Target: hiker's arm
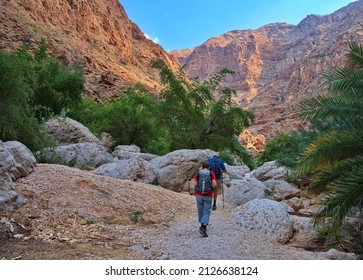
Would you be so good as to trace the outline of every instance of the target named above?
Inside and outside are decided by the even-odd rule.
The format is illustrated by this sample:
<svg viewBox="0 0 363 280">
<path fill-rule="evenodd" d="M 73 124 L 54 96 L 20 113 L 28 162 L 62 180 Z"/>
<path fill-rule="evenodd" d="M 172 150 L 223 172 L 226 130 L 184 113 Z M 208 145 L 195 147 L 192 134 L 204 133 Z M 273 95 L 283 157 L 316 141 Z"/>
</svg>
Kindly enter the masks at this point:
<svg viewBox="0 0 363 280">
<path fill-rule="evenodd" d="M 214 189 L 217 185 L 216 176 L 214 172 L 211 172 L 212 178 L 212 186 Z"/>
<path fill-rule="evenodd" d="M 212 181 L 212 186 L 214 189 L 217 185 L 217 182 L 214 178 Z"/>
<path fill-rule="evenodd" d="M 197 176 L 197 172 L 194 176 L 194 186 L 197 186 L 197 179 L 198 181 Z"/>
<path fill-rule="evenodd" d="M 223 173 L 227 173 L 227 171 L 223 161 L 221 159 L 220 161 L 220 166 L 222 170 Z"/>
</svg>

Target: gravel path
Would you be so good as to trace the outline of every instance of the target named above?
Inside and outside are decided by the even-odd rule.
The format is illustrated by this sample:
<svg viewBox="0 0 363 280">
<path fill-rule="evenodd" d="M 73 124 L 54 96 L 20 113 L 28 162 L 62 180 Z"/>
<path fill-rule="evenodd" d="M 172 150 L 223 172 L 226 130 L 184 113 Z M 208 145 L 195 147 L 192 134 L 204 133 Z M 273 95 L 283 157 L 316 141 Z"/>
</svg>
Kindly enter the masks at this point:
<svg viewBox="0 0 363 280">
<path fill-rule="evenodd" d="M 220 199 L 217 211 L 213 211 L 208 229 L 209 237 L 204 238 L 199 235 L 195 197 L 186 193 L 176 193 L 165 189 L 133 182 L 109 178 L 59 165 L 39 164 L 33 173 L 16 181 L 17 192 L 24 194 L 28 201 L 26 205 L 9 213 L 8 220 L 12 219 L 22 225 L 26 224 L 33 231 L 23 240 L 10 240 L 6 245 L 4 241 L 0 247 L 0 258 L 11 259 L 20 256 L 24 259 L 123 259 L 198 260 L 202 259 L 225 260 L 287 260 L 310 259 L 315 260 L 329 258 L 325 253 L 311 252 L 298 248 L 269 241 L 265 235 L 244 228 L 231 220 L 232 206 L 226 200 L 224 209 Z M 129 214 L 141 208 L 145 224 L 130 224 Z M 93 222 L 89 224 L 84 221 Z"/>
<path fill-rule="evenodd" d="M 282 244 L 274 243 L 266 238 L 266 236 L 244 228 L 236 224 L 230 217 L 232 208 L 226 201 L 224 209 L 221 204 L 216 211 L 212 211 L 211 219 L 208 228 L 208 238 L 203 238 L 199 233 L 198 228 L 196 207 L 185 212 L 160 235 L 156 235 L 155 245 L 163 251 L 159 259 L 186 260 L 210 259 L 217 260 L 270 260 L 274 259 L 279 260 L 295 260 L 302 259 L 311 260 L 326 259 L 322 253 L 312 252 Z"/>
</svg>

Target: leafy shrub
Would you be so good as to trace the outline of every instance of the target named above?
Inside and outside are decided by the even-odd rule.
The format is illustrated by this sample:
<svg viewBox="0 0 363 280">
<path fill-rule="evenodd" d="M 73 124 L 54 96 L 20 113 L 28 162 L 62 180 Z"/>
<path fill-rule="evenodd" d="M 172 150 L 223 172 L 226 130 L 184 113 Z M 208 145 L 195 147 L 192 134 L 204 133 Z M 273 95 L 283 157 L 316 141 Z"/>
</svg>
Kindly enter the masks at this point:
<svg viewBox="0 0 363 280">
<path fill-rule="evenodd" d="M 59 114 L 64 108 L 76 106 L 80 102 L 84 81 L 80 73 L 64 67 L 57 61 L 46 54 L 44 45 L 41 45 L 34 53 L 30 53 L 25 46 L 15 51 L 11 52 L 0 51 L 0 109 L 1 113 L 0 118 L 0 138 L 4 141 L 17 140 L 25 145 L 33 151 L 39 150 L 43 147 L 51 145 L 51 141 L 43 130 L 42 122 L 53 114 Z"/>
<path fill-rule="evenodd" d="M 301 153 L 308 144 L 318 133 L 316 130 L 308 131 L 302 130 L 298 132 L 294 132 L 290 134 L 286 133 L 282 133 L 277 137 L 269 141 L 266 145 L 264 151 L 257 156 L 257 165 L 259 166 L 266 162 L 275 160 L 280 165 L 285 166 L 291 168 L 295 167 L 301 157 Z"/>
<path fill-rule="evenodd" d="M 30 101 L 34 93 L 34 89 L 29 81 L 28 77 L 33 74 L 31 67 L 31 56 L 22 49 L 15 52 L 8 52 L 0 51 L 0 112 L 0 139 L 4 141 L 16 140 L 22 143 L 33 151 L 38 149 L 50 142 L 35 116 L 35 107 Z"/>
</svg>

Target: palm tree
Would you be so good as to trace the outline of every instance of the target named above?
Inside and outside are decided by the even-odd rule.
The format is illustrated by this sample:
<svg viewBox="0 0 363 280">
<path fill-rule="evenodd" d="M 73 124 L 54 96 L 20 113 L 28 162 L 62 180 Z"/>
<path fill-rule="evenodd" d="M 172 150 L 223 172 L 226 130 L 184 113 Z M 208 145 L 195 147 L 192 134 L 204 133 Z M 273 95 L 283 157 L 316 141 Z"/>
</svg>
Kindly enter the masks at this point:
<svg viewBox="0 0 363 280">
<path fill-rule="evenodd" d="M 320 95 L 314 98 L 306 100 L 301 104 L 302 114 L 302 119 L 308 120 L 322 129 L 322 133 L 309 144 L 302 154 L 302 158 L 296 169 L 298 174 L 313 173 L 311 189 L 320 192 L 326 192 L 326 196 L 322 201 L 322 206 L 319 212 L 314 216 L 313 223 L 315 227 L 321 226 L 325 231 L 330 239 L 339 239 L 344 220 L 348 212 L 354 207 L 363 208 L 363 49 L 362 45 L 354 43 L 350 45 L 350 50 L 347 56 L 350 62 L 349 66 L 340 68 L 325 76 L 331 95 Z"/>
</svg>

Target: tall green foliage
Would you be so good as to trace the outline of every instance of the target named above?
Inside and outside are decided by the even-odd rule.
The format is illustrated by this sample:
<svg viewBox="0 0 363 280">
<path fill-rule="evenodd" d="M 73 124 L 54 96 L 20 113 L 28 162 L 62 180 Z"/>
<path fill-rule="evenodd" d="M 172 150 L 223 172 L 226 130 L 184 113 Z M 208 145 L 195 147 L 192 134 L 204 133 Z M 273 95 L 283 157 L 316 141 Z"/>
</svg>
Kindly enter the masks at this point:
<svg viewBox="0 0 363 280">
<path fill-rule="evenodd" d="M 233 73 L 227 69 L 215 74 L 208 80 L 202 83 L 197 80 L 185 80 L 183 72 L 174 74 L 162 61 L 154 61 L 153 66 L 159 70 L 163 89 L 158 97 L 148 93 L 146 89 L 139 85 L 129 89 L 127 93 L 123 94 L 118 98 L 107 103 L 101 104 L 86 99 L 81 110 L 70 110 L 69 115 L 84 124 L 97 134 L 103 131 L 109 132 L 117 144 L 137 144 L 143 151 L 158 154 L 164 154 L 177 149 L 184 149 L 207 148 L 222 151 L 227 150 L 242 157 L 244 162 L 252 167 L 254 162 L 248 155 L 243 146 L 236 144 L 235 137 L 252 122 L 254 117 L 253 113 L 240 108 L 233 103 L 232 98 L 235 92 L 228 88 L 220 87 L 221 82 L 225 76 Z M 218 95 L 217 100 L 214 95 Z"/>
<path fill-rule="evenodd" d="M 42 127 L 39 122 L 45 119 L 43 118 L 52 114 L 58 114 L 62 109 L 74 106 L 80 102 L 84 82 L 82 77 L 79 73 L 64 67 L 54 59 L 50 58 L 45 52 L 45 46 L 41 45 L 34 53 L 30 53 L 25 45 L 18 50 L 11 52 L 0 51 L 0 109 L 1 113 L 0 118 L 0 139 L 4 141 L 15 140 L 22 142 L 32 150 L 36 150 L 49 143 L 45 133 L 42 131 Z"/>
<path fill-rule="evenodd" d="M 111 104 L 108 114 L 109 117 L 107 125 L 104 130 L 110 133 L 119 144 L 128 144 L 133 143 L 143 148 L 143 151 L 158 154 L 164 154 L 169 150 L 168 141 L 163 141 L 163 136 L 167 138 L 165 131 L 161 125 L 159 124 L 156 112 L 157 108 L 157 102 L 153 95 L 147 93 L 143 87 L 137 87 L 133 89 L 129 89 L 129 91 L 119 99 Z M 155 140 L 160 143 L 157 145 Z"/>
<path fill-rule="evenodd" d="M 182 74 L 176 75 L 167 67 L 163 61 L 156 61 L 153 65 L 160 70 L 160 75 L 164 88 L 161 93 L 161 99 L 159 103 L 160 112 L 160 116 L 170 135 L 172 142 L 171 149 L 190 148 L 209 148 L 217 150 L 221 150 L 226 149 L 233 150 L 233 136 L 240 134 L 244 128 L 248 127 L 254 118 L 254 113 L 244 110 L 233 103 L 232 98 L 235 94 L 235 91 L 229 88 L 220 86 L 225 76 L 234 73 L 225 69 L 213 75 L 209 80 L 202 82 L 197 80 L 187 81 Z"/>
<path fill-rule="evenodd" d="M 346 215 L 353 207 L 363 208 L 363 84 L 363 49 L 361 45 L 351 44 L 348 57 L 354 66 L 340 68 L 326 76 L 331 94 L 326 96 L 320 96 L 304 101 L 301 105 L 302 117 L 325 128 L 324 132 L 309 144 L 302 154 L 302 158 L 296 170 L 299 174 L 314 173 L 312 187 L 316 192 L 324 191 L 328 194 L 322 202 L 322 208 L 314 219 L 315 226 L 321 226 L 325 229 L 331 238 L 338 238 Z"/>
<path fill-rule="evenodd" d="M 0 139 L 4 141 L 17 140 L 21 142 L 33 150 L 37 149 L 41 143 L 46 139 L 42 133 L 40 127 L 36 118 L 34 109 L 29 102 L 32 98 L 34 92 L 28 77 L 32 75 L 31 63 L 32 57 L 24 50 L 18 50 L 20 51 L 8 53 L 0 50 L 0 113 Z"/>
<path fill-rule="evenodd" d="M 67 109 L 76 108 L 82 101 L 81 95 L 84 89 L 84 79 L 81 73 L 78 69 L 64 66 L 57 60 L 47 55 L 45 45 L 41 45 L 35 53 L 32 61 L 33 67 L 33 76 L 32 80 L 34 89 L 33 102 L 37 109 L 37 115 L 38 119 L 47 118 L 52 114 L 59 114 L 62 110 Z"/>
<path fill-rule="evenodd" d="M 170 140 L 167 132 L 163 125 L 159 120 L 158 105 L 157 99 L 152 95 L 147 92 L 145 88 L 140 85 L 136 85 L 135 87 L 131 88 L 124 94 L 118 98 L 106 103 L 98 103 L 90 99 L 84 99 L 82 106 L 76 110 L 72 110 L 68 112 L 69 116 L 79 121 L 85 125 L 98 136 L 102 132 L 107 132 L 111 134 L 116 145 L 124 144 L 127 145 L 132 143 L 140 147 L 142 151 L 161 155 L 170 151 Z"/>
</svg>

